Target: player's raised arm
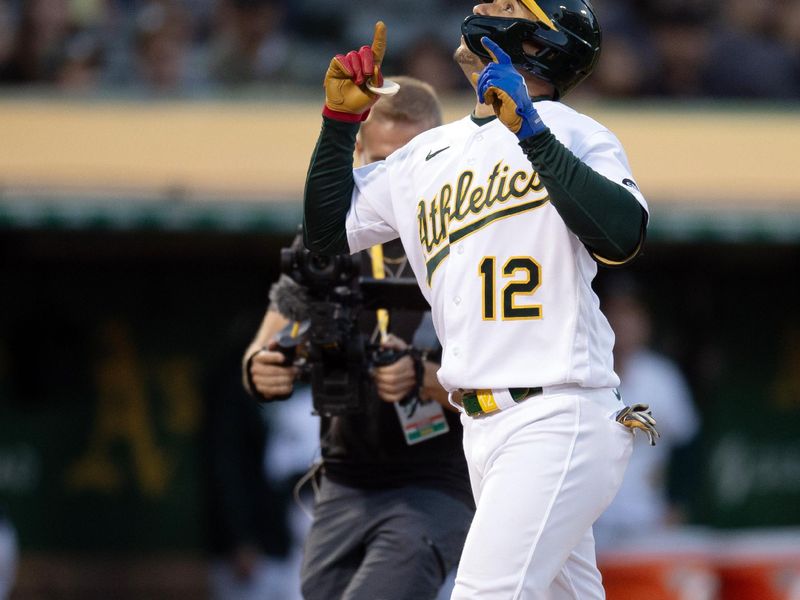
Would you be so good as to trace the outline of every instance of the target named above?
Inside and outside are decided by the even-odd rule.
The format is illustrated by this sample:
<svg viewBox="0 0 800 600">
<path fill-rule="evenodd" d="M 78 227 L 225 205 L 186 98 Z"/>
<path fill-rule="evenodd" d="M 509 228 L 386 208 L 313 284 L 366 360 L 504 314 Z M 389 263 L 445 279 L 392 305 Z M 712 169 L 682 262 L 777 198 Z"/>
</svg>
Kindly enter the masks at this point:
<svg viewBox="0 0 800 600">
<path fill-rule="evenodd" d="M 637 255 L 643 243 L 647 221 L 647 213 L 636 198 L 628 190 L 594 170 L 560 142 L 542 121 L 529 94 L 523 77 L 515 68 L 506 52 L 488 37 L 484 37 L 481 42 L 492 59 L 480 73 L 473 75 L 479 102 L 492 106 L 499 120 L 518 137 L 520 146 L 546 186 L 552 203 L 567 226 L 583 243 L 600 263 L 612 266 L 623 264 Z M 597 152 L 606 151 L 598 146 Z"/>
<path fill-rule="evenodd" d="M 337 55 L 332 59 L 325 76 L 325 105 L 323 109 L 323 123 L 319 138 L 311 159 L 306 181 L 304 200 L 304 244 L 314 252 L 333 254 L 349 251 L 346 235 L 345 222 L 354 186 L 352 171 L 356 136 L 361 122 L 367 118 L 370 110 L 379 98 L 379 94 L 371 90 L 382 86 L 383 80 L 380 68 L 386 48 L 386 28 L 382 22 L 377 22 L 371 46 L 363 46 L 357 51 Z"/>
</svg>

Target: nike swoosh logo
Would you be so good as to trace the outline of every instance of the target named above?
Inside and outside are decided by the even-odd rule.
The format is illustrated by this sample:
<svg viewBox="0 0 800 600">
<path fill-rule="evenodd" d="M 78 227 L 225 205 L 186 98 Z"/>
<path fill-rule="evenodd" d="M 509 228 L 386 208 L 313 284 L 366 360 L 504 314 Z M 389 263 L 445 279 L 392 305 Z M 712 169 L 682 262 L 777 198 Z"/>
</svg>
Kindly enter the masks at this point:
<svg viewBox="0 0 800 600">
<path fill-rule="evenodd" d="M 428 161 L 430 160 L 442 152 L 450 148 L 450 146 L 441 149 L 434 152 L 429 151 L 428 155 L 427 155 L 425 160 Z"/>
</svg>

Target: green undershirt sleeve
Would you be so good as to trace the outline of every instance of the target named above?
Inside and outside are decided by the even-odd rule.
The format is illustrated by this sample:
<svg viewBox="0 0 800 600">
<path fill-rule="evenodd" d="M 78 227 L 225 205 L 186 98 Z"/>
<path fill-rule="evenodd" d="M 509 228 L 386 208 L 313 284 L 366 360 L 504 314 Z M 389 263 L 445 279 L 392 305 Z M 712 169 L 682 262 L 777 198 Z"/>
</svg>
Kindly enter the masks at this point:
<svg viewBox="0 0 800 600">
<path fill-rule="evenodd" d="M 349 253 L 346 231 L 346 216 L 350 206 L 354 187 L 353 170 L 353 155 L 359 123 L 346 123 L 323 117 L 323 124 L 317 144 L 311 158 L 305 185 L 303 227 L 305 246 L 313 252 L 326 254 Z"/>
<path fill-rule="evenodd" d="M 600 263 L 611 266 L 627 262 L 637 255 L 643 243 L 648 214 L 634 196 L 624 188 L 595 171 L 579 159 L 556 138 L 549 129 L 519 142 L 549 193 L 551 202 L 569 229 L 574 233 Z"/>
</svg>

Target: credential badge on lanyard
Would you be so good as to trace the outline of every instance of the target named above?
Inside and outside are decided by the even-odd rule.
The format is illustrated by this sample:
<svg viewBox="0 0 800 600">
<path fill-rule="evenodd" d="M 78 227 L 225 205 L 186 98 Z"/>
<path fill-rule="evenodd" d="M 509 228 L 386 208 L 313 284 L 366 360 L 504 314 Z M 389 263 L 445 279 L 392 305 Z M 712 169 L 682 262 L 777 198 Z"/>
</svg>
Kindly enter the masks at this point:
<svg viewBox="0 0 800 600">
<path fill-rule="evenodd" d="M 449 428 L 442 406 L 438 402 L 432 401 L 422 403 L 415 394 L 408 400 L 393 403 L 407 444 L 412 445 L 428 440 L 448 432 Z M 373 278 L 378 279 L 385 279 L 383 247 L 377 244 L 370 249 Z M 385 342 L 388 336 L 389 316 L 388 310 L 379 307 L 376 312 L 379 334 L 381 343 Z"/>
</svg>

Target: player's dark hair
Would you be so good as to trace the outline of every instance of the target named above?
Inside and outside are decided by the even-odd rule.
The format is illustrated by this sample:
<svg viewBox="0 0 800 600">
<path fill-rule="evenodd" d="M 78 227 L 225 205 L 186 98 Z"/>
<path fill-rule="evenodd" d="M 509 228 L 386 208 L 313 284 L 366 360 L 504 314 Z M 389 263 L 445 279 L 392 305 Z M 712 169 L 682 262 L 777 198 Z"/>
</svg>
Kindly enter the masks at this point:
<svg viewBox="0 0 800 600">
<path fill-rule="evenodd" d="M 434 127 L 442 124 L 442 108 L 434 88 L 430 85 L 417 79 L 405 76 L 393 76 L 388 78 L 400 84 L 400 89 L 395 95 L 382 97 L 371 110 L 370 120 L 380 119 L 418 124 L 424 124 Z"/>
</svg>

